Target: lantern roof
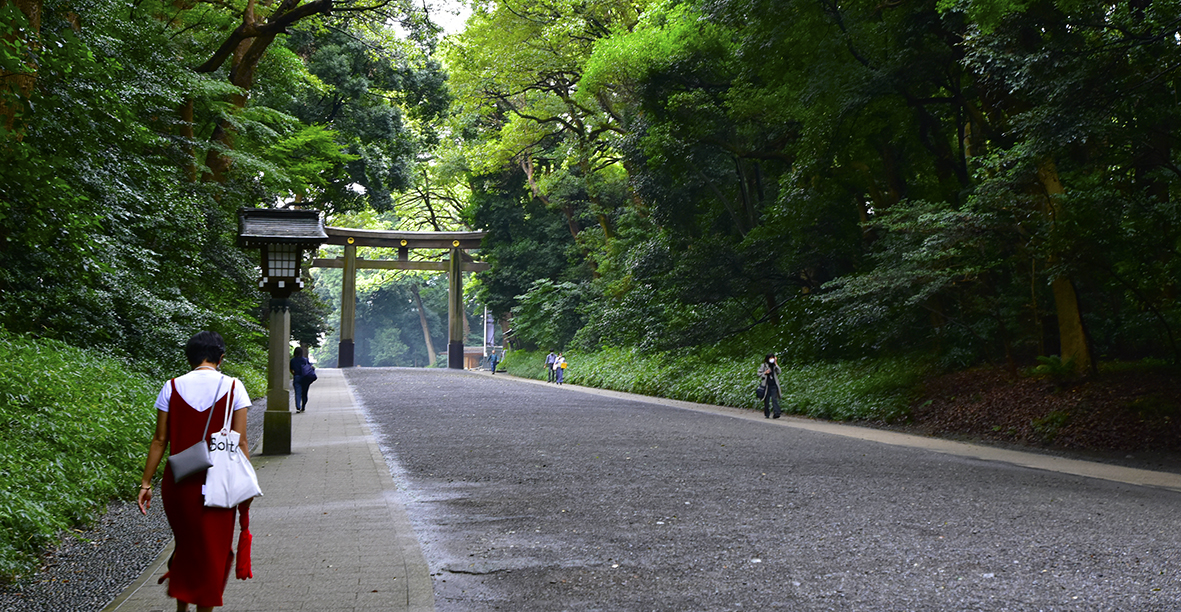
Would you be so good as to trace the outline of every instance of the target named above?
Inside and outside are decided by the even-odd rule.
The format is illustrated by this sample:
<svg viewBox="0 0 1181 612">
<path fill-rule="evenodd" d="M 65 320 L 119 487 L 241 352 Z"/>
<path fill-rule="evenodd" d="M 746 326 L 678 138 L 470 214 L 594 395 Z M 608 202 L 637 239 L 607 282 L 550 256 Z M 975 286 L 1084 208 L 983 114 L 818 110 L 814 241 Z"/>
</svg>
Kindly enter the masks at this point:
<svg viewBox="0 0 1181 612">
<path fill-rule="evenodd" d="M 327 242 L 328 238 L 319 211 L 310 210 L 243 208 L 238 213 L 238 246 L 245 248 L 262 248 L 269 244 L 293 244 L 310 249 Z"/>
</svg>

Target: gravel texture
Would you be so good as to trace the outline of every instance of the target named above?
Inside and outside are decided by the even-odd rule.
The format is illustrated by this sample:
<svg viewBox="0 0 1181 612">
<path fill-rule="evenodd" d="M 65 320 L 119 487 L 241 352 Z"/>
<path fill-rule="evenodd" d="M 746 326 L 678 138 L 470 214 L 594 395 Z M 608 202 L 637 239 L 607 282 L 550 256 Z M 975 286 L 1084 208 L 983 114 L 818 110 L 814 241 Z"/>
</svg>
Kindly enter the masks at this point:
<svg viewBox="0 0 1181 612">
<path fill-rule="evenodd" d="M 431 569 L 438 611 L 844 610 L 855 611 L 1172 611 L 1181 603 L 1181 494 L 809 432 L 771 420 L 740 418 L 591 395 L 574 390 L 464 373 L 360 368 L 346 373 L 365 409 L 405 499 L 405 505 Z"/>
<path fill-rule="evenodd" d="M 87 528 L 63 533 L 61 546 L 45 554 L 41 568 L 26 580 L 0 588 L 0 612 L 71 612 L 100 611 L 140 575 L 152 560 L 156 558 L 173 538 L 159 499 L 159 490 L 157 485 L 153 506 L 146 517 L 140 514 L 135 502 L 113 501 L 108 504 L 106 512 Z M 248 413 L 248 438 L 253 446 L 262 432 L 262 414 L 266 405 L 265 397 L 255 400 Z M 128 487 L 138 486 L 138 479 Z"/>
</svg>

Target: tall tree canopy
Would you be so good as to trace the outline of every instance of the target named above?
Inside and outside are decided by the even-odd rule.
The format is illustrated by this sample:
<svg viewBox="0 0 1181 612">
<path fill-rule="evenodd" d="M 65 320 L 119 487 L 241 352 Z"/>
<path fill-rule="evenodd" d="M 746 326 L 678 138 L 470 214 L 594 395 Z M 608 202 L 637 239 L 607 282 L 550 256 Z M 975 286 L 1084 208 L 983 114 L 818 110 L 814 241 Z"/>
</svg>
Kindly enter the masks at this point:
<svg viewBox="0 0 1181 612">
<path fill-rule="evenodd" d="M 233 246 L 236 210 L 244 206 L 275 206 L 290 202 L 330 212 L 392 208 L 392 192 L 409 187 L 418 155 L 447 99 L 440 66 L 430 58 L 437 30 L 413 3 L 317 0 L 202 2 L 77 3 L 70 0 L 0 1 L 0 296 L 0 325 L 9 330 L 54 337 L 156 363 L 178 358 L 176 349 L 196 328 L 218 329 L 240 350 L 258 345 L 256 270 L 253 256 Z M 300 333 L 311 339 L 326 331 L 321 321 Z M 392 24 L 399 22 L 411 34 L 408 41 L 395 36 Z"/>
<path fill-rule="evenodd" d="M 760 328 L 801 358 L 929 349 L 953 364 L 1023 361 L 1054 353 L 1084 372 L 1102 357 L 1178 357 L 1178 146 L 1179 1 L 931 0 L 866 4 L 802 0 L 477 0 L 467 29 L 436 48 L 439 28 L 411 1 L 307 0 L 116 4 L 54 0 L 0 0 L 0 64 L 0 322 L 7 328 L 113 347 L 132 356 L 159 356 L 198 324 L 249 337 L 257 332 L 252 262 L 231 244 L 234 211 L 241 206 L 305 205 L 335 215 L 389 213 L 401 228 L 430 229 L 488 228 L 485 257 L 495 265 L 475 286 L 498 316 L 545 322 L 557 304 L 572 323 L 549 326 L 533 342 L 668 348 L 705 343 Z M 301 332 L 319 339 L 328 326 Z"/>
<path fill-rule="evenodd" d="M 565 220 L 582 253 L 557 270 L 536 269 L 512 284 L 484 286 L 490 301 L 533 321 L 547 300 L 529 298 L 528 287 L 551 293 L 564 282 L 583 283 L 576 307 L 588 324 L 563 341 L 667 347 L 706 342 L 762 325 L 800 357 L 918 349 L 935 351 L 953 365 L 998 360 L 1014 363 L 1051 353 L 1085 371 L 1101 356 L 1179 358 L 1178 254 L 1178 136 L 1181 3 L 1165 0 L 1131 2 L 933 0 L 901 3 L 848 3 L 783 0 L 671 0 L 663 2 L 556 2 L 491 0 L 480 3 L 469 28 L 445 49 L 463 117 L 476 129 L 466 148 L 473 174 L 474 218 L 494 233 L 514 215 Z M 528 254 L 502 250 L 494 275 L 527 268 Z M 522 175 L 515 196 L 503 189 L 512 182 L 483 177 Z M 561 250 L 555 236 L 543 250 Z"/>
</svg>

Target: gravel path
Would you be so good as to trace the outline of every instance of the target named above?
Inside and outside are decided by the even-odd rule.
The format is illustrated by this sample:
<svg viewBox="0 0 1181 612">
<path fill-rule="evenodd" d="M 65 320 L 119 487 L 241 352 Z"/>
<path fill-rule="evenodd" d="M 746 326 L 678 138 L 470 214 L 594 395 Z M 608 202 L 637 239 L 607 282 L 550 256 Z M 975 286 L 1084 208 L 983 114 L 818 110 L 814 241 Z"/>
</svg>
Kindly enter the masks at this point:
<svg viewBox="0 0 1181 612">
<path fill-rule="evenodd" d="M 135 502 L 113 501 L 108 504 L 107 512 L 88 528 L 64 534 L 61 546 L 47 554 L 39 571 L 26 580 L 0 589 L 0 612 L 73 612 L 100 611 L 140 575 L 152 560 L 156 558 L 173 538 L 160 502 L 158 486 L 154 505 L 146 517 L 140 514 Z M 261 434 L 266 401 L 265 397 L 254 400 L 248 415 L 248 438 L 253 445 Z"/>
<path fill-rule="evenodd" d="M 542 611 L 743 610 L 944 612 L 949 611 L 1175 611 L 1181 598 L 1181 494 L 806 431 L 771 420 L 740 418 L 593 395 L 572 389 L 455 372 L 364 368 L 347 372 L 405 497 L 405 505 L 433 574 L 437 611 Z"/>
<path fill-rule="evenodd" d="M 1176 512 L 1179 494 L 809 433 L 760 420 L 752 421 L 583 394 L 572 389 L 445 371 L 363 369 L 348 372 L 398 482 L 434 576 L 437 610 L 859 610 L 1172 611 L 1181 599 L 1181 521 Z M 131 503 L 113 503 L 93 528 L 68 539 L 29 580 L 0 591 L 0 611 L 99 611 L 154 559 L 170 538 L 162 511 L 143 519 Z M 257 441 L 265 402 L 259 399 L 250 413 L 250 438 Z"/>
</svg>

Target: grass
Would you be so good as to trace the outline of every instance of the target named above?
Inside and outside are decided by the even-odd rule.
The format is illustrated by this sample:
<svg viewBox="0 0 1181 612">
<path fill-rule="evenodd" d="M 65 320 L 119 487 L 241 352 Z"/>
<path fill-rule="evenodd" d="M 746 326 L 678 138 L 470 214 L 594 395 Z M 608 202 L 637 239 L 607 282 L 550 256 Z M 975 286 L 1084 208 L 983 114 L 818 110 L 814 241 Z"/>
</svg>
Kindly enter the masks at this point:
<svg viewBox="0 0 1181 612">
<path fill-rule="evenodd" d="M 573 351 L 564 354 L 569 364 L 565 380 L 573 384 L 703 403 L 761 410 L 761 403 L 753 393 L 758 381 L 756 373 L 761 354 L 728 355 L 717 347 L 647 354 L 631 349 L 608 348 L 591 353 Z M 783 389 L 782 407 L 788 412 L 819 418 L 839 420 L 895 420 L 906 415 L 915 391 L 930 369 L 925 362 L 906 358 L 786 364 L 782 375 Z M 505 369 L 514 375 L 545 380 L 544 352 L 512 351 L 505 356 Z"/>
<path fill-rule="evenodd" d="M 137 492 L 155 419 L 154 403 L 163 381 L 138 371 L 130 363 L 103 355 L 100 351 L 84 351 L 59 342 L 12 335 L 0 330 L 0 422 L 0 583 L 13 581 L 36 569 L 39 555 L 69 528 L 85 525 L 105 509 L 106 502 L 113 498 L 132 499 Z M 242 363 L 231 374 L 241 378 L 253 395 L 258 392 L 261 378 Z"/>
</svg>

